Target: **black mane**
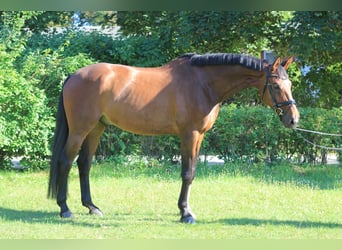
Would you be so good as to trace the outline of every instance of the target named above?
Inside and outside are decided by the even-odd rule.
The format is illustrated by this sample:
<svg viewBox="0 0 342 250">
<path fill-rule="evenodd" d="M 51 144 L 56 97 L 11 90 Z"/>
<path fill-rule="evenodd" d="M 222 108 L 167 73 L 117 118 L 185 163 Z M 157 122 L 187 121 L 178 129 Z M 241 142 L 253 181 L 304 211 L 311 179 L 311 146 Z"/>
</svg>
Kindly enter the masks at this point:
<svg viewBox="0 0 342 250">
<path fill-rule="evenodd" d="M 262 60 L 252 56 L 242 54 L 226 53 L 220 53 L 204 54 L 200 55 L 192 53 L 181 55 L 180 58 L 187 58 L 191 61 L 191 65 L 197 66 L 216 65 L 240 65 L 250 69 L 261 71 L 263 70 L 263 67 Z"/>
</svg>

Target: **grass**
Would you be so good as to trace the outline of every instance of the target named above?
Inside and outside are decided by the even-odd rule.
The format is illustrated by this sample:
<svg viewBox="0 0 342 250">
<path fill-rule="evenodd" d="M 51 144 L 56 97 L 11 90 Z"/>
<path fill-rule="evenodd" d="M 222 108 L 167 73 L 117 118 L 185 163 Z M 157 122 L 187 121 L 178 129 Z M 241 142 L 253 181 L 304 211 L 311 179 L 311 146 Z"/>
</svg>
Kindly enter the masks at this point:
<svg viewBox="0 0 342 250">
<path fill-rule="evenodd" d="M 46 199 L 48 172 L 0 172 L 0 239 L 50 239 L 54 238 L 101 239 L 250 239 L 342 239 L 342 170 L 340 166 L 297 166 L 286 164 L 271 166 L 263 164 L 245 165 L 230 164 L 223 166 L 199 166 L 197 176 L 193 184 L 191 200 L 191 206 L 197 217 L 197 225 L 185 225 L 178 222 L 179 218 L 177 203 L 181 183 L 179 166 L 169 166 L 163 167 L 158 163 L 154 162 L 147 164 L 140 162 L 133 162 L 126 164 L 114 164 L 106 163 L 95 165 L 91 173 L 93 200 L 105 213 L 104 217 L 89 216 L 85 208 L 81 206 L 77 168 L 72 169 L 69 181 L 69 198 L 68 203 L 75 216 L 72 220 L 59 219 L 56 201 Z"/>
</svg>

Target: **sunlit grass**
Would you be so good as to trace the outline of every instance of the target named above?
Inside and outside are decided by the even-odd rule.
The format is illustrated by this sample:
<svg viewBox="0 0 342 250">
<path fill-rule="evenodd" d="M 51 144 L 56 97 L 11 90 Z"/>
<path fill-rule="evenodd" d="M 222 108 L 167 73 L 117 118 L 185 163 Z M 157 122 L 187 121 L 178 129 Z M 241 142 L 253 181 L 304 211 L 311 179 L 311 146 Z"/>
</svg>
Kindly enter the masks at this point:
<svg viewBox="0 0 342 250">
<path fill-rule="evenodd" d="M 61 220 L 58 215 L 59 210 L 54 200 L 47 200 L 47 182 L 48 172 L 0 172 L 0 238 L 71 238 L 152 239 L 156 238 L 167 239 L 256 239 L 294 239 L 303 238 L 308 239 L 342 238 L 342 169 L 338 166 L 297 166 L 287 164 L 270 166 L 264 164 L 250 165 L 242 165 L 208 166 L 200 165 L 192 189 L 191 206 L 197 217 L 197 225 L 186 225 L 179 223 L 179 215 L 177 203 L 181 183 L 179 166 L 164 166 L 156 163 L 151 167 L 140 162 L 132 162 L 125 165 L 121 164 L 104 163 L 93 167 L 91 177 L 91 183 L 94 203 L 106 214 L 101 218 L 88 215 L 87 209 L 81 206 L 77 167 L 73 168 L 70 175 L 68 204 L 75 215 L 74 220 Z"/>
</svg>

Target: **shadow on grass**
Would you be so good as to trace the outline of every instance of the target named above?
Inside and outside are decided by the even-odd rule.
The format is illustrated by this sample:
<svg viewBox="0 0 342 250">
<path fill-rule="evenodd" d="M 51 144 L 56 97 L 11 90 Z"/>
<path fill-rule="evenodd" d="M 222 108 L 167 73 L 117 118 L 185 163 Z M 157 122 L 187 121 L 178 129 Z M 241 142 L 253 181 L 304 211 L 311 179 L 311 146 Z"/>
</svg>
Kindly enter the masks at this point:
<svg viewBox="0 0 342 250">
<path fill-rule="evenodd" d="M 83 214 L 76 214 L 74 218 L 70 219 L 63 219 L 59 217 L 58 213 L 52 212 L 39 211 L 25 210 L 17 210 L 8 208 L 0 207 L 0 219 L 7 221 L 14 222 L 22 222 L 32 224 L 54 224 L 79 226 L 82 227 L 97 228 L 106 227 L 104 228 L 118 227 L 133 224 L 149 223 L 162 224 L 171 224 L 176 221 L 166 219 L 159 215 L 157 216 L 153 214 L 138 214 L 140 215 L 129 213 L 116 213 L 109 215 L 104 215 L 103 217 L 99 217 L 95 215 Z M 168 216 L 172 216 L 175 214 L 169 214 Z"/>
<path fill-rule="evenodd" d="M 82 222 L 76 218 L 74 219 L 61 219 L 55 212 L 51 212 L 24 210 L 18 210 L 0 207 L 0 216 L 3 220 L 15 222 L 16 221 L 33 224 L 37 223 L 46 224 L 68 224 L 77 226 L 94 228 L 99 227 L 116 227 L 123 223 L 125 220 L 129 221 L 131 216 L 130 214 L 115 214 L 117 220 L 122 221 L 116 223 L 110 218 L 105 219 L 101 218 L 98 218 L 99 220 L 92 222 L 85 222 L 82 218 Z M 291 220 L 256 219 L 250 218 L 231 218 L 227 219 L 222 219 L 208 222 L 204 221 L 198 221 L 198 224 L 221 224 L 233 226 L 261 226 L 265 225 L 284 226 L 289 226 L 299 228 L 321 228 L 342 229 L 342 224 L 339 223 L 329 222 L 307 221 Z M 156 218 L 152 215 L 141 218 L 136 221 L 137 224 L 147 221 L 151 223 L 152 220 L 160 223 L 160 219 Z M 178 221 L 170 220 L 169 224 L 179 223 Z M 165 219 L 163 224 L 168 224 Z"/>
<path fill-rule="evenodd" d="M 284 226 L 289 226 L 299 228 L 330 228 L 335 229 L 337 228 L 342 229 L 342 224 L 338 223 L 330 222 L 305 221 L 293 220 L 284 220 L 264 219 L 242 218 L 230 218 L 228 219 L 221 219 L 216 221 L 210 222 L 208 222 L 208 224 L 213 223 L 217 223 L 229 225 L 234 226 L 261 226 L 265 225 Z"/>
<path fill-rule="evenodd" d="M 18 210 L 7 208 L 0 207 L 0 216 L 3 220 L 15 222 L 15 221 L 34 224 L 36 223 L 47 224 L 67 224 L 84 227 L 100 227 L 107 226 L 103 222 L 102 218 L 98 218 L 98 223 L 97 221 L 91 222 L 87 222 L 82 219 L 82 221 L 77 218 L 69 219 L 61 219 L 57 213 L 53 212 L 38 211 L 26 210 Z M 115 223 L 110 223 L 110 227 L 116 226 Z M 91 218 L 91 215 L 88 216 Z"/>
</svg>

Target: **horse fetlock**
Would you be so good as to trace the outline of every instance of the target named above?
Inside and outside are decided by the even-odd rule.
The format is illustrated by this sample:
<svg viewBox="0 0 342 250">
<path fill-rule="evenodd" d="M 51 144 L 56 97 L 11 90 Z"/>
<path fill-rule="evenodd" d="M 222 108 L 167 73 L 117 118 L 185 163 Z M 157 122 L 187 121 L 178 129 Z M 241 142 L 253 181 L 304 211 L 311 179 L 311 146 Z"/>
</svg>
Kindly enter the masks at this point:
<svg viewBox="0 0 342 250">
<path fill-rule="evenodd" d="M 189 217 L 189 216 L 194 218 L 194 219 L 196 218 L 195 214 L 194 214 L 189 206 L 181 207 L 180 205 L 180 209 L 181 217 L 184 218 Z"/>
<path fill-rule="evenodd" d="M 89 214 L 94 215 L 101 217 L 105 216 L 104 215 L 102 211 L 100 209 L 96 208 L 91 208 L 93 209 L 89 209 Z"/>
<path fill-rule="evenodd" d="M 81 204 L 89 209 L 89 214 L 100 216 L 102 216 L 100 217 L 104 216 L 103 212 L 96 206 L 95 205 L 91 203 L 92 204 L 87 203 L 83 203 Z"/>
</svg>

